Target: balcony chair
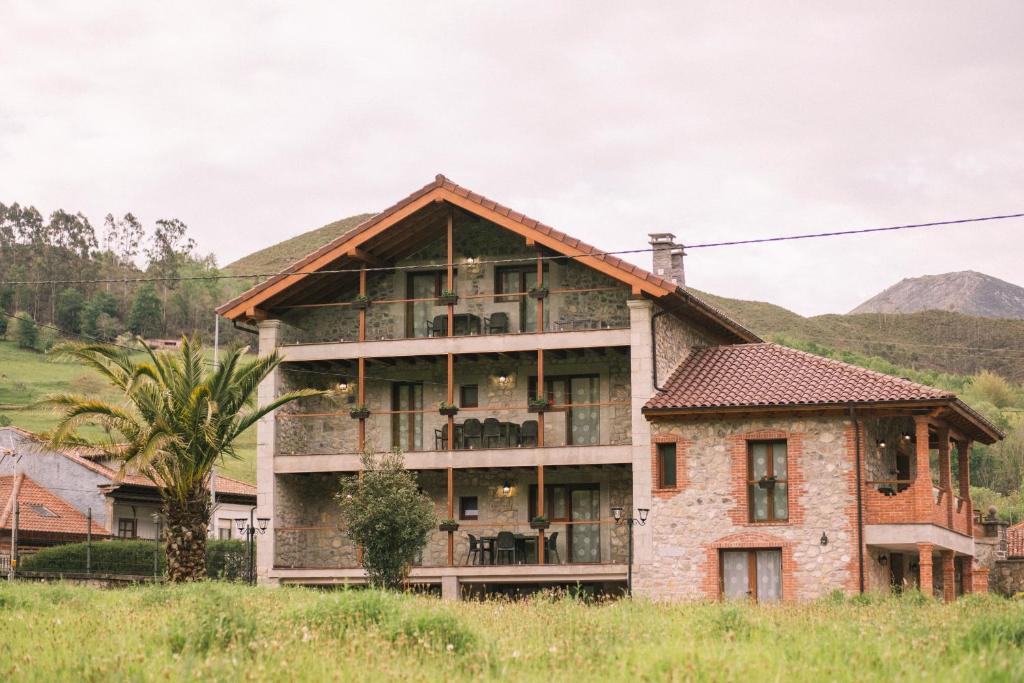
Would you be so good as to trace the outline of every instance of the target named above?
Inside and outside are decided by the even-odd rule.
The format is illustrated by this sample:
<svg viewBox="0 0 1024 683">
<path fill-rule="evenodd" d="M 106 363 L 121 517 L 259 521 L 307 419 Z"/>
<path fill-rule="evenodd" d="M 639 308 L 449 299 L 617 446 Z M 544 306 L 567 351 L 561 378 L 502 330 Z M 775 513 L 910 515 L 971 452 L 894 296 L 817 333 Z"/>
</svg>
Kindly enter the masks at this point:
<svg viewBox="0 0 1024 683">
<path fill-rule="evenodd" d="M 484 317 L 485 330 L 487 334 L 501 334 L 508 333 L 509 329 L 509 318 L 507 313 L 501 312 L 495 312 L 489 317 Z"/>
<path fill-rule="evenodd" d="M 538 422 L 535 420 L 527 420 L 522 423 L 519 436 L 518 442 L 520 446 L 533 447 L 537 447 L 538 443 Z"/>
<path fill-rule="evenodd" d="M 435 437 L 435 450 L 447 450 L 448 446 L 448 425 L 444 424 L 440 429 L 434 429 Z"/>
<path fill-rule="evenodd" d="M 477 448 L 483 447 L 483 432 L 481 422 L 475 418 L 470 418 L 465 421 L 463 427 L 463 443 L 465 448 L 469 449 L 473 448 L 475 443 Z"/>
<path fill-rule="evenodd" d="M 482 433 L 482 443 L 484 448 L 500 447 L 507 444 L 502 444 L 502 431 L 500 421 L 492 417 L 484 419 Z"/>
<path fill-rule="evenodd" d="M 557 546 L 557 539 L 560 532 L 556 531 L 550 534 L 545 540 L 545 545 L 544 549 L 545 555 L 545 562 L 549 563 L 549 556 L 552 552 L 556 559 L 556 564 L 560 564 L 562 563 Z"/>
<path fill-rule="evenodd" d="M 479 539 L 474 534 L 468 534 L 469 544 L 463 565 L 477 564 L 480 565 L 485 564 L 485 556 L 488 552 L 492 553 L 492 561 L 493 559 L 493 550 L 490 546 L 490 544 Z"/>
<path fill-rule="evenodd" d="M 509 531 L 500 531 L 497 535 L 495 540 L 494 555 L 494 560 L 496 564 L 502 564 L 501 560 L 503 556 L 510 560 L 507 564 L 518 564 L 518 558 L 515 535 Z"/>
<path fill-rule="evenodd" d="M 427 336 L 432 337 L 447 337 L 447 313 L 434 316 L 433 321 L 429 320 L 425 322 Z"/>
</svg>

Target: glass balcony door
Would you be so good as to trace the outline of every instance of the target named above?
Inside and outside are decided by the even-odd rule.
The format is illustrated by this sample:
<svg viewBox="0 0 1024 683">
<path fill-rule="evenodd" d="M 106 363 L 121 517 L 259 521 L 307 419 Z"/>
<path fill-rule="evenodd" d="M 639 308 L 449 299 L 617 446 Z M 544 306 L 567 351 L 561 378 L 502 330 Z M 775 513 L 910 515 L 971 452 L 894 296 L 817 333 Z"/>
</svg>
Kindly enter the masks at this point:
<svg viewBox="0 0 1024 683">
<path fill-rule="evenodd" d="M 392 422 L 391 426 L 392 436 L 392 447 L 399 448 L 406 452 L 423 450 L 423 385 L 419 383 L 394 383 L 392 387 Z"/>
</svg>

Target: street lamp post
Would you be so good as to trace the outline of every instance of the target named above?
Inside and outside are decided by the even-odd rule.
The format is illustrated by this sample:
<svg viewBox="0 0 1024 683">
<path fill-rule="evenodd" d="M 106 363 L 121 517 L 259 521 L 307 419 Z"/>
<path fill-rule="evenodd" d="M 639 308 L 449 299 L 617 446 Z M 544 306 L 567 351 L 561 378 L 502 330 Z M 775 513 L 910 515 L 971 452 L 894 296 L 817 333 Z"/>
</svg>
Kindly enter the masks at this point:
<svg viewBox="0 0 1024 683">
<path fill-rule="evenodd" d="M 628 548 L 627 571 L 627 596 L 632 598 L 632 579 L 633 557 L 633 529 L 634 525 L 645 526 L 650 509 L 646 508 L 638 508 L 636 517 L 629 516 L 623 517 L 623 507 L 612 507 L 611 511 L 616 524 L 626 524 L 628 528 Z"/>
<path fill-rule="evenodd" d="M 245 535 L 247 541 L 248 561 L 248 576 L 250 584 L 255 585 L 256 581 L 254 565 L 254 557 L 255 553 L 254 544 L 254 537 L 256 533 L 263 534 L 266 532 L 269 522 L 269 518 L 257 518 L 254 525 L 254 517 L 255 507 L 250 509 L 249 518 L 236 518 L 235 520 L 239 533 Z"/>
</svg>

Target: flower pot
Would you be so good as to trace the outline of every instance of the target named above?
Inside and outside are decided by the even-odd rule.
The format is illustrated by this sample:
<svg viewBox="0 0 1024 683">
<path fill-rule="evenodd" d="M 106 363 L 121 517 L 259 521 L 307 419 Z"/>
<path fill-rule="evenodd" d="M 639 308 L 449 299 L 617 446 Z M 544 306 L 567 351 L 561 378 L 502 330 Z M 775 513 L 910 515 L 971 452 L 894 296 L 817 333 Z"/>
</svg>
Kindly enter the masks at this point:
<svg viewBox="0 0 1024 683">
<path fill-rule="evenodd" d="M 775 485 L 776 481 L 776 477 L 762 477 L 758 482 L 758 486 L 762 489 L 767 489 L 771 488 Z"/>
<path fill-rule="evenodd" d="M 360 310 L 365 310 L 369 308 L 370 302 L 367 300 L 356 300 L 351 303 L 353 309 Z"/>
<path fill-rule="evenodd" d="M 442 295 L 437 298 L 437 305 L 453 305 L 458 303 L 458 295 Z"/>
<path fill-rule="evenodd" d="M 454 416 L 458 414 L 458 407 L 454 406 L 449 407 L 443 407 L 439 408 L 439 413 L 444 416 Z"/>
<path fill-rule="evenodd" d="M 369 417 L 370 413 L 369 409 L 365 408 L 354 408 L 350 410 L 350 416 L 354 419 L 365 419 Z"/>
<path fill-rule="evenodd" d="M 543 299 L 547 297 L 549 292 L 547 288 L 538 288 L 529 290 L 529 296 L 533 298 L 538 300 Z"/>
<path fill-rule="evenodd" d="M 528 413 L 542 413 L 546 411 L 549 406 L 545 404 L 546 405 L 532 405 L 532 404 L 528 406 Z"/>
<path fill-rule="evenodd" d="M 458 522 L 442 522 L 439 526 L 439 530 L 443 532 L 454 532 L 458 530 L 459 526 Z"/>
<path fill-rule="evenodd" d="M 530 525 L 531 529 L 536 530 L 547 530 L 550 526 L 550 521 L 541 521 L 531 520 Z"/>
</svg>

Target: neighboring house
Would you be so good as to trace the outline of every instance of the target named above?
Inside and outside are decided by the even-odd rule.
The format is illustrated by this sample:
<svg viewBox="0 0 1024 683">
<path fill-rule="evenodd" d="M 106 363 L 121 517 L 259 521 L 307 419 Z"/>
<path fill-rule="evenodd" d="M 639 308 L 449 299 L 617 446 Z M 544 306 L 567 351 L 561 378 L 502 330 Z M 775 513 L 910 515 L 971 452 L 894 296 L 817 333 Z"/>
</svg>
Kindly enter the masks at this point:
<svg viewBox="0 0 1024 683">
<path fill-rule="evenodd" d="M 89 535 L 88 518 L 62 497 L 23 474 L 13 475 L 0 475 L 0 555 L 4 570 L 10 569 L 12 530 L 15 524 L 15 501 L 17 501 L 18 552 L 23 555 L 48 546 L 85 541 Z M 91 533 L 94 540 L 110 537 L 110 532 L 94 519 L 91 525 Z"/>
<path fill-rule="evenodd" d="M 62 498 L 84 515 L 90 510 L 95 522 L 109 530 L 114 537 L 155 539 L 161 510 L 161 502 L 157 486 L 149 478 L 135 474 L 121 474 L 119 462 L 112 460 L 100 448 L 77 446 L 54 449 L 34 434 L 14 427 L 0 428 L 0 475 L 26 474 L 41 485 L 59 493 Z M 216 474 L 213 479 L 214 504 L 210 533 L 214 538 L 233 538 L 239 536 L 233 519 L 247 517 L 256 502 L 256 491 L 254 486 Z"/>
<path fill-rule="evenodd" d="M 637 593 L 664 600 L 750 596 L 763 601 L 814 598 L 829 592 L 941 587 L 946 597 L 984 585 L 975 574 L 967 457 L 972 441 L 991 443 L 1002 434 L 951 394 L 768 343 L 684 289 L 683 250 L 669 233 L 651 234 L 654 274 L 641 269 L 439 177 L 433 182 L 313 253 L 217 309 L 238 326 L 258 333 L 261 354 L 277 350 L 286 360 L 260 387 L 261 402 L 295 387 L 336 388 L 335 397 L 294 402 L 261 421 L 258 431 L 259 515 L 272 518 L 272 532 L 260 537 L 259 575 L 267 583 L 332 584 L 364 581 L 357 549 L 342 531 L 335 498 L 339 477 L 358 472 L 363 450 L 402 449 L 441 518 L 455 518 L 461 527 L 433 533 L 409 580 L 439 586 L 446 598 L 502 586 L 587 584 L 619 590 L 627 578 L 627 528 L 614 520 L 613 509 L 650 510 L 646 525 L 635 527 L 634 579 Z M 551 527 L 534 531 L 529 523 L 539 513 L 547 517 Z"/>
<path fill-rule="evenodd" d="M 1007 548 L 1007 559 L 1024 559 L 1024 522 L 1021 522 L 1007 528 L 1006 532 Z"/>
</svg>

